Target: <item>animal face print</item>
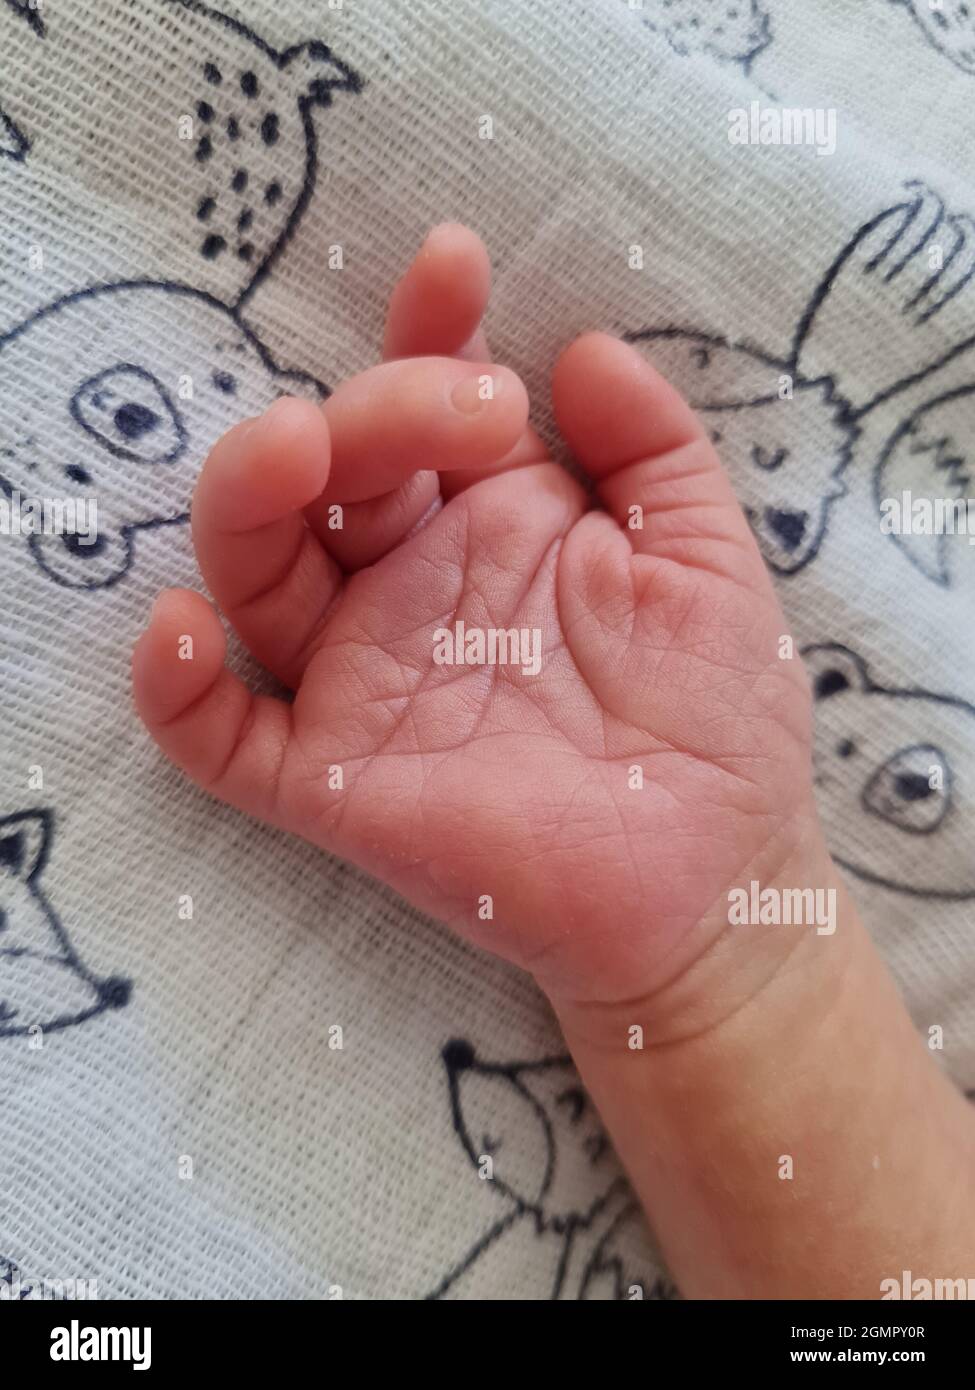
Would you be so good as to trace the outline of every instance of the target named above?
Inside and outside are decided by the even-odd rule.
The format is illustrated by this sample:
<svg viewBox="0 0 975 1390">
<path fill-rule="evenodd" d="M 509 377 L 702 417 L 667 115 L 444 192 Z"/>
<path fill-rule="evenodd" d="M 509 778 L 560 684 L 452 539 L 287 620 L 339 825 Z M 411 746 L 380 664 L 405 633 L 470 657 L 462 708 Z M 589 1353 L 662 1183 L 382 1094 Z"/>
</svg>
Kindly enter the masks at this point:
<svg viewBox="0 0 975 1390">
<path fill-rule="evenodd" d="M 82 962 L 39 886 L 53 835 L 53 816 L 49 810 L 22 812 L 0 819 L 0 1039 L 29 1035 L 39 1026 L 45 1034 L 82 1023 L 110 1009 L 123 1007 L 128 1001 L 132 987 L 127 979 L 96 977 Z"/>
<path fill-rule="evenodd" d="M 668 377 L 681 383 L 692 405 L 699 410 L 736 485 L 737 494 L 768 565 L 780 574 L 790 574 L 803 567 L 816 554 L 826 529 L 829 509 L 847 491 L 841 475 L 849 462 L 857 434 L 845 402 L 837 400 L 830 380 L 794 381 L 787 362 L 779 362 L 754 349 L 731 346 L 727 341 L 709 335 L 666 331 L 630 335 L 631 342 L 646 344 L 651 361 Z M 778 395 L 779 382 L 789 381 L 790 398 L 785 401 Z"/>
<path fill-rule="evenodd" d="M 564 1176 L 555 1163 L 558 1141 L 566 1140 L 585 1155 L 593 1168 L 610 1153 L 608 1141 L 568 1059 L 560 1059 L 545 1066 L 497 1067 L 477 1061 L 470 1046 L 457 1042 L 445 1054 L 454 1113 L 458 1121 L 460 1138 L 474 1166 L 490 1156 L 497 1190 L 543 1218 L 547 1223 L 564 1225 L 572 1210 L 572 1197 L 559 1186 Z"/>
<path fill-rule="evenodd" d="M 536 1236 L 551 1244 L 553 1268 L 551 1299 L 627 1298 L 637 1282 L 644 1298 L 674 1298 L 677 1290 L 655 1274 L 626 1271 L 618 1248 L 622 1233 L 641 1221 L 639 1208 L 621 1174 L 604 1131 L 568 1056 L 506 1065 L 479 1060 L 470 1042 L 456 1038 L 443 1049 L 454 1129 L 473 1168 L 480 1174 L 490 1159 L 491 1178 L 484 1184 L 506 1203 L 496 1223 L 458 1263 L 428 1297 L 438 1299 L 447 1295 L 488 1248 L 514 1226 L 529 1222 Z"/>
<path fill-rule="evenodd" d="M 280 372 L 264 347 L 235 314 L 213 298 L 176 285 L 133 282 L 80 292 L 53 303 L 0 340 L 0 376 L 18 408 L 0 419 L 0 486 L 8 494 L 17 489 L 24 498 L 73 497 L 97 500 L 98 534 L 94 544 L 82 544 L 80 537 L 36 534 L 25 538 L 42 570 L 59 584 L 82 590 L 115 584 L 128 570 L 139 529 L 186 520 L 194 481 L 207 451 L 226 429 L 243 418 L 261 413 L 281 394 L 302 394 L 316 399 L 324 390 L 307 375 Z M 77 351 L 79 341 L 87 346 L 81 361 Z"/>
<path fill-rule="evenodd" d="M 703 416 L 731 476 L 767 564 L 780 575 L 794 575 L 816 557 L 828 529 L 831 508 L 848 490 L 842 474 L 858 455 L 868 419 L 882 411 L 894 428 L 874 481 L 879 504 L 894 482 L 909 475 L 914 493 L 933 497 L 958 492 L 968 480 L 960 445 L 975 428 L 973 392 L 938 384 L 957 377 L 967 386 L 975 372 L 975 332 L 965 306 L 975 293 L 975 220 L 950 212 L 933 189 L 911 182 L 905 199 L 868 221 L 842 249 L 816 287 L 794 331 L 791 352 L 781 356 L 713 334 L 678 328 L 649 329 L 626 334 L 686 395 Z M 903 392 L 921 386 L 930 392 L 928 404 L 906 416 L 896 403 Z M 931 578 L 942 574 L 942 554 L 921 553 L 908 555 Z M 883 364 L 865 373 L 864 361 Z"/>
<path fill-rule="evenodd" d="M 887 689 L 873 682 L 861 657 L 841 645 L 817 645 L 803 651 L 813 683 L 816 717 L 813 762 L 818 801 L 828 837 L 832 827 L 842 827 L 843 838 L 830 846 L 837 861 L 866 880 L 920 896 L 962 900 L 975 895 L 975 709 L 963 700 L 918 689 Z"/>
</svg>

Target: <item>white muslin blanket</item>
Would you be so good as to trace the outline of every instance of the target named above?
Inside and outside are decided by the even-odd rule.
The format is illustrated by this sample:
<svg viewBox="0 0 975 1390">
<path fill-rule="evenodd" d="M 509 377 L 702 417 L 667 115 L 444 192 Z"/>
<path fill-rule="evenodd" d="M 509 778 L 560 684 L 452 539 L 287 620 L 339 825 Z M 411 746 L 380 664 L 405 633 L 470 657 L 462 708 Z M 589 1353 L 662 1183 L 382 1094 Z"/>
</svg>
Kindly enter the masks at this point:
<svg viewBox="0 0 975 1390">
<path fill-rule="evenodd" d="M 466 947 L 351 868 L 213 802 L 162 761 L 130 707 L 129 651 L 161 586 L 200 586 L 185 519 L 194 479 L 208 448 L 227 427 L 287 392 L 314 393 L 375 362 L 388 292 L 433 223 L 461 219 L 484 235 L 496 270 L 487 328 L 494 352 L 529 384 L 540 430 L 554 444 L 547 381 L 558 349 L 588 327 L 628 334 L 686 390 L 712 427 L 816 680 L 817 772 L 829 842 L 923 1032 L 960 1088 L 975 1089 L 975 532 L 938 535 L 938 507 L 969 495 L 975 451 L 975 5 L 911 0 L 289 0 L 0 0 L 0 481 L 4 497 L 98 497 L 98 543 L 87 547 L 60 536 L 0 534 L 0 789 L 0 1291 L 93 1279 L 101 1298 L 609 1298 L 674 1296 L 540 994 L 525 976 Z M 504 1183 L 481 1180 L 484 1147 L 501 1155 Z M 259 687 L 267 681 L 238 648 L 233 661 Z"/>
</svg>

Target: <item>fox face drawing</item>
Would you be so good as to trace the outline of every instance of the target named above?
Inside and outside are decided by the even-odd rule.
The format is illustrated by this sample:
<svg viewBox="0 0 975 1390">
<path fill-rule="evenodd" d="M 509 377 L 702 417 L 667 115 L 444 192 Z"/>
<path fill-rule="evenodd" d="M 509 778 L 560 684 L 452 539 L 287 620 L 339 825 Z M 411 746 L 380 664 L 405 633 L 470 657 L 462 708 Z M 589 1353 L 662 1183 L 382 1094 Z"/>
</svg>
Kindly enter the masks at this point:
<svg viewBox="0 0 975 1390">
<path fill-rule="evenodd" d="M 676 1298 L 676 1290 L 654 1272 L 627 1270 L 620 1252 L 622 1233 L 642 1226 L 642 1214 L 617 1164 L 607 1137 L 568 1056 L 505 1065 L 481 1060 L 468 1040 L 454 1039 L 443 1049 L 453 1126 L 471 1165 L 505 1204 L 504 1214 L 429 1297 L 441 1299 L 472 1266 L 484 1250 L 515 1225 L 526 1222 L 538 1237 L 552 1244 L 553 1269 L 551 1299 L 640 1298 Z"/>
<path fill-rule="evenodd" d="M 478 1061 L 470 1045 L 457 1040 L 444 1051 L 458 1135 L 474 1165 L 489 1157 L 497 1189 L 547 1225 L 565 1227 L 573 1218 L 573 1199 L 562 1187 L 565 1166 L 555 1163 L 559 1141 L 569 1136 L 574 1147 L 585 1155 L 588 1165 L 595 1170 L 610 1153 L 610 1145 L 568 1059 L 510 1067 L 494 1066 Z"/>
<path fill-rule="evenodd" d="M 828 530 L 832 510 L 847 493 L 846 473 L 862 458 L 867 428 L 887 438 L 873 464 L 878 507 L 889 490 L 909 478 L 915 496 L 960 497 L 973 472 L 972 441 L 975 425 L 975 219 L 951 212 L 935 191 L 917 182 L 906 185 L 906 198 L 867 221 L 846 244 L 819 281 L 797 325 L 789 353 L 777 354 L 715 334 L 673 327 L 640 330 L 626 334 L 679 387 L 701 414 L 729 471 L 767 565 L 781 575 L 794 575 L 816 558 Z M 902 543 L 904 555 L 936 583 L 950 583 L 946 553 L 937 540 Z"/>
<path fill-rule="evenodd" d="M 53 838 L 53 813 L 46 809 L 23 812 L 0 818 L 0 1039 L 62 1030 L 84 1022 L 108 1010 L 123 1007 L 129 1000 L 132 983 L 119 977 L 101 978 L 89 970 L 75 951 L 66 932 L 42 891 L 41 881 Z"/>
<path fill-rule="evenodd" d="M 848 491 L 842 476 L 848 465 L 858 433 L 846 402 L 839 398 L 830 379 L 794 380 L 788 363 L 710 335 L 664 330 L 630 335 L 632 342 L 646 345 L 649 357 L 664 374 L 685 386 L 691 404 L 700 412 L 735 483 L 737 494 L 768 565 L 780 574 L 791 574 L 805 566 L 817 552 L 825 534 L 830 507 Z M 787 409 L 778 391 L 778 381 L 788 382 Z"/>
<path fill-rule="evenodd" d="M 975 821 L 975 709 L 963 700 L 918 689 L 887 689 L 873 681 L 862 658 L 841 645 L 816 645 L 802 652 L 813 682 L 816 719 L 813 760 L 814 778 L 827 835 L 831 826 L 843 826 L 843 839 L 830 846 L 837 861 L 864 879 L 919 896 L 959 899 L 975 896 L 975 853 L 972 834 Z"/>
</svg>

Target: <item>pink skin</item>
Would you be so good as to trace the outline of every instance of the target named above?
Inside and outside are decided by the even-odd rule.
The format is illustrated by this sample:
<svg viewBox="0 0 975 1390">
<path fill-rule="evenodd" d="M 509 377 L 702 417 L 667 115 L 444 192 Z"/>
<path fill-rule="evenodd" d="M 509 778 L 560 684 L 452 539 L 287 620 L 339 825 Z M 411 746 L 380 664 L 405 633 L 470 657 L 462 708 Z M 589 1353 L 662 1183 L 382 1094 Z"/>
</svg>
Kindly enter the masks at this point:
<svg viewBox="0 0 975 1390">
<path fill-rule="evenodd" d="M 436 228 L 391 298 L 383 364 L 343 384 L 322 408 L 292 399 L 228 433 L 205 462 L 193 502 L 193 535 L 202 575 L 221 610 L 256 657 L 296 692 L 293 703 L 253 695 L 225 666 L 225 632 L 213 606 L 192 591 L 163 593 L 133 657 L 138 712 L 165 754 L 219 798 L 358 863 L 472 940 L 529 969 L 552 1000 L 572 1052 L 685 1294 L 691 1297 L 877 1297 L 883 1276 L 902 1268 L 970 1277 L 975 1141 L 969 1108 L 921 1042 L 827 855 L 812 802 L 809 688 L 753 538 L 711 444 L 693 412 L 638 352 L 602 333 L 582 336 L 559 357 L 552 385 L 557 424 L 593 484 L 596 503 L 544 452 L 517 376 L 493 364 L 480 326 L 491 282 L 486 252 L 471 231 Z M 825 937 L 806 930 L 727 926 L 727 890 L 756 881 L 785 887 L 828 886 L 837 892 L 839 931 Z M 434 631 L 465 625 L 542 630 L 541 673 L 506 667 L 436 665 Z M 779 1181 L 780 1154 L 796 1155 L 796 1182 Z M 630 1050 L 632 1024 L 646 1032 L 645 1050 Z M 343 506 L 343 530 L 329 528 L 333 506 Z M 342 766 L 344 789 L 328 787 L 333 766 Z M 477 904 L 491 896 L 494 917 L 482 921 Z M 489 375 L 495 392 L 481 402 L 478 386 Z"/>
<path fill-rule="evenodd" d="M 601 1005 L 648 997 L 679 978 L 721 935 L 727 887 L 778 871 L 812 829 L 809 697 L 801 664 L 778 654 L 787 627 L 754 542 L 710 441 L 689 407 L 637 352 L 603 333 L 586 334 L 561 354 L 552 391 L 559 428 L 596 488 L 597 510 L 527 426 L 527 395 L 514 373 L 491 364 L 480 327 L 491 280 L 485 251 L 473 232 L 447 225 L 435 230 L 392 296 L 382 364 L 342 384 L 323 407 L 291 399 L 227 433 L 204 464 L 193 503 L 193 537 L 202 575 L 223 614 L 258 660 L 296 692 L 294 703 L 254 695 L 225 666 L 225 632 L 214 608 L 199 594 L 174 589 L 160 596 L 133 658 L 139 715 L 165 754 L 216 797 L 358 864 L 467 937 L 530 970 L 557 1004 Z M 440 667 L 433 662 L 434 630 L 466 626 L 542 629 L 543 659 L 536 677 L 516 667 Z M 344 505 L 343 530 L 328 529 L 329 506 Z M 477 380 L 491 376 L 494 399 L 478 401 Z M 343 768 L 344 790 L 329 790 L 329 767 Z M 493 898 L 493 919 L 478 917 L 483 894 Z M 642 508 L 643 529 L 627 527 L 631 507 Z M 630 788 L 632 767 L 643 768 L 643 790 Z M 184 636 L 193 637 L 193 660 L 179 657 Z"/>
</svg>

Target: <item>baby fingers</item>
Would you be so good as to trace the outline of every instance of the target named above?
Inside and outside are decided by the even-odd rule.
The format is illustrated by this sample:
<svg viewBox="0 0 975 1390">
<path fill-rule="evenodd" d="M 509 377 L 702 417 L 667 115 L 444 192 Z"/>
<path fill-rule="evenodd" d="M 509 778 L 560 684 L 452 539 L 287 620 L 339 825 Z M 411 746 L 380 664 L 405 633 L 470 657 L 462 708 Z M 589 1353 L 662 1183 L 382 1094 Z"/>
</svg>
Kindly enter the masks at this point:
<svg viewBox="0 0 975 1390">
<path fill-rule="evenodd" d="M 199 564 L 210 591 L 252 654 L 284 683 L 295 688 L 323 635 L 326 619 L 343 583 L 337 558 L 351 567 L 373 562 L 407 535 L 436 501 L 435 472 L 444 469 L 489 469 L 523 435 L 528 411 L 527 395 L 519 379 L 505 368 L 426 357 L 383 364 L 342 384 L 322 407 L 296 398 L 277 402 L 259 420 L 238 426 L 217 442 L 202 471 L 192 506 L 193 537 Z M 409 483 L 419 471 L 423 486 L 407 488 L 400 507 L 367 505 Z"/>
<path fill-rule="evenodd" d="M 138 641 L 133 656 L 133 683 L 136 708 L 154 740 L 171 761 L 207 790 L 243 811 L 274 822 L 276 818 L 276 793 L 291 733 L 291 706 L 282 701 L 253 695 L 224 665 L 226 639 L 217 614 L 202 596 L 185 590 L 168 590 L 156 601 L 148 628 Z"/>
<path fill-rule="evenodd" d="M 342 573 L 304 521 L 303 508 L 321 494 L 329 476 L 331 448 L 328 428 L 320 407 L 306 400 L 289 399 L 276 402 L 258 421 L 236 426 L 215 445 L 201 472 L 192 504 L 193 538 L 200 570 L 213 596 L 252 654 L 286 685 L 297 686 L 310 649 L 342 584 Z"/>
<path fill-rule="evenodd" d="M 323 406 L 332 440 L 332 472 L 325 496 L 332 503 L 358 502 L 391 491 L 419 470 L 488 469 L 507 454 L 523 434 L 528 418 L 528 396 L 518 377 L 507 368 L 444 357 L 426 357 L 387 362 L 343 382 Z"/>
</svg>

